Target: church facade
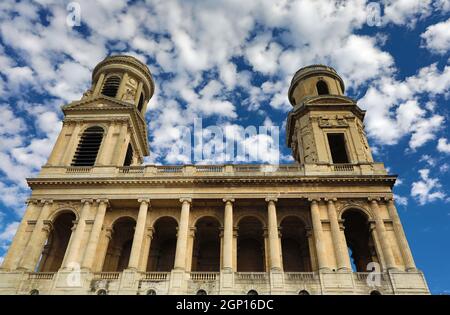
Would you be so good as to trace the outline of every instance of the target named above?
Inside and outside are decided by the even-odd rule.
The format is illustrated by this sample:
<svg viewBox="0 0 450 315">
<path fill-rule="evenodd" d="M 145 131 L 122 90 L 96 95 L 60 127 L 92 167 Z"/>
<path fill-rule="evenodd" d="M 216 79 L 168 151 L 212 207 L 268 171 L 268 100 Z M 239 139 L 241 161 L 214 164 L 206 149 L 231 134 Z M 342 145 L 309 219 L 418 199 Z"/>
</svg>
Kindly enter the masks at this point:
<svg viewBox="0 0 450 315">
<path fill-rule="evenodd" d="M 171 166 L 143 165 L 143 158 L 149 154 L 145 116 L 147 104 L 154 92 L 154 82 L 148 67 L 133 57 L 118 55 L 105 58 L 93 71 L 92 86 L 81 99 L 62 107 L 64 117 L 62 129 L 51 154 L 37 177 L 26 179 L 32 191 L 24 216 L 0 269 L 0 294 L 390 294 L 430 294 L 424 276 L 415 264 L 393 198 L 392 188 L 397 176 L 388 174 L 383 164 L 373 160 L 363 125 L 364 113 L 351 98 L 344 96 L 344 82 L 332 67 L 317 65 L 301 68 L 293 77 L 288 96 L 293 108 L 287 118 L 286 139 L 296 163 L 275 166 L 269 170 L 263 165 L 193 165 Z"/>
</svg>

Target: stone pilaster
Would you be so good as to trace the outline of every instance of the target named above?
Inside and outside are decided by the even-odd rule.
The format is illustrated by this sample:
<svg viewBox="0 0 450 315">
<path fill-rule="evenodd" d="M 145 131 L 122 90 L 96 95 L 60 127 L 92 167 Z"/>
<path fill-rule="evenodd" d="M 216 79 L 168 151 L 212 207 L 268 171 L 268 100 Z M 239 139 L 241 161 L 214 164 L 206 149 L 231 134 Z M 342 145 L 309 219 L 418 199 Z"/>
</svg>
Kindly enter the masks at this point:
<svg viewBox="0 0 450 315">
<path fill-rule="evenodd" d="M 351 270 L 351 266 L 346 263 L 350 261 L 344 256 L 348 256 L 347 248 L 343 246 L 342 241 L 342 235 L 337 217 L 336 209 L 335 204 L 336 199 L 328 199 L 327 202 L 328 217 L 330 222 L 331 232 L 332 239 L 333 243 L 334 252 L 336 257 L 337 265 L 337 270 Z"/>
<path fill-rule="evenodd" d="M 174 265 L 174 269 L 182 270 L 186 270 L 186 256 L 187 242 L 189 226 L 189 218 L 190 208 L 192 200 L 189 198 L 181 198 L 180 201 L 182 204 L 178 231 L 176 249 L 175 261 Z"/>
<path fill-rule="evenodd" d="M 51 230 L 51 223 L 48 219 L 53 201 L 51 200 L 42 200 L 43 205 L 40 214 L 25 250 L 24 254 L 19 265 L 19 269 L 33 271 L 37 264 L 45 242 Z"/>
</svg>

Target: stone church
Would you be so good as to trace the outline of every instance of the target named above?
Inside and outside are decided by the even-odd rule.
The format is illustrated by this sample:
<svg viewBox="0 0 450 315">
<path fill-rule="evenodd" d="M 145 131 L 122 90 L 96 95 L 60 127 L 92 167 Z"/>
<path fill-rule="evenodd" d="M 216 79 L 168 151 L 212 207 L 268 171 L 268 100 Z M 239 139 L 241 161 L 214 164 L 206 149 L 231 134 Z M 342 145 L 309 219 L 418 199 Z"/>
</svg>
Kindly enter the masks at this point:
<svg viewBox="0 0 450 315">
<path fill-rule="evenodd" d="M 392 188 L 397 176 L 388 174 L 383 164 L 373 160 L 363 125 L 365 111 L 359 108 L 355 101 L 345 96 L 344 82 L 332 67 L 320 65 L 309 66 L 296 71 L 289 89 L 288 98 L 293 107 L 287 118 L 286 140 L 297 162 L 286 165 L 278 165 L 271 171 L 257 164 L 193 165 L 143 165 L 144 157 L 150 155 L 145 114 L 147 105 L 154 92 L 154 81 L 147 66 L 133 57 L 116 54 L 101 61 L 92 72 L 92 86 L 80 99 L 62 107 L 64 117 L 62 129 L 47 162 L 36 177 L 27 179 L 32 192 L 17 232 L 0 268 L 0 294 L 131 294 L 135 295 L 194 294 L 430 294 L 423 273 L 416 268 L 393 198 Z"/>
</svg>

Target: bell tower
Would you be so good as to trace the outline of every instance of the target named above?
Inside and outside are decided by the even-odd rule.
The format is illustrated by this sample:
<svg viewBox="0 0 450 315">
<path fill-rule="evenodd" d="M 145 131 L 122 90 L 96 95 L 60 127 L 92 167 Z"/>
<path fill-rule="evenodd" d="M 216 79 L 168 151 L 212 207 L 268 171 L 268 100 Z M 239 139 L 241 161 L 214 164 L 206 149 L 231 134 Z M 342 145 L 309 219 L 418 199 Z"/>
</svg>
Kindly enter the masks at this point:
<svg viewBox="0 0 450 315">
<path fill-rule="evenodd" d="M 344 95 L 345 87 L 342 79 L 333 68 L 322 65 L 313 65 L 302 68 L 295 73 L 290 86 L 288 96 L 293 109 L 288 115 L 287 132 L 287 144 L 292 150 L 295 160 L 302 164 L 372 164 L 373 160 L 364 129 L 363 121 L 365 112 L 357 106 L 356 102 Z"/>
<path fill-rule="evenodd" d="M 93 71 L 91 88 L 87 90 L 79 101 L 75 101 L 62 107 L 64 115 L 63 126 L 46 166 L 78 166 L 82 167 L 101 166 L 122 166 L 139 165 L 143 163 L 143 157 L 149 155 L 147 136 L 147 127 L 145 119 L 146 107 L 154 92 L 154 84 L 152 76 L 147 66 L 132 56 L 116 55 L 106 58 L 97 65 Z"/>
</svg>

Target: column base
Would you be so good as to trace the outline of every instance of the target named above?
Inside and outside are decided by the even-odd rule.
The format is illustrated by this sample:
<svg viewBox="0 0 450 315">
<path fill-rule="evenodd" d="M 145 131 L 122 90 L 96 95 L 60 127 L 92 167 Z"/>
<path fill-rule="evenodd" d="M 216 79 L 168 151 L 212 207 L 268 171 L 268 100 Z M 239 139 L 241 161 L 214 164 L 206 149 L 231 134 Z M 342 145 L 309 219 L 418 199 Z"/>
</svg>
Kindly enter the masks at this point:
<svg viewBox="0 0 450 315">
<path fill-rule="evenodd" d="M 222 269 L 220 272 L 220 294 L 226 295 L 228 294 L 232 294 L 234 291 L 234 273 L 232 269 L 230 268 L 225 268 L 227 269 Z"/>
<path fill-rule="evenodd" d="M 187 284 L 188 276 L 185 270 L 177 269 L 173 269 L 171 272 L 169 287 L 169 291 L 168 293 L 172 295 L 182 294 L 186 294 L 187 292 Z"/>
<path fill-rule="evenodd" d="M 284 274 L 282 270 L 278 268 L 272 268 L 269 273 L 270 277 L 270 284 L 271 294 L 284 294 L 285 289 L 284 284 Z"/>
</svg>

